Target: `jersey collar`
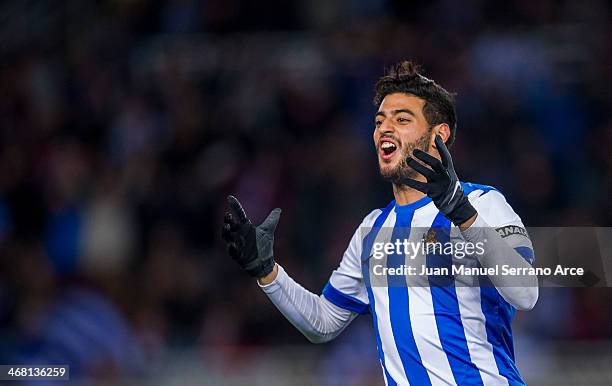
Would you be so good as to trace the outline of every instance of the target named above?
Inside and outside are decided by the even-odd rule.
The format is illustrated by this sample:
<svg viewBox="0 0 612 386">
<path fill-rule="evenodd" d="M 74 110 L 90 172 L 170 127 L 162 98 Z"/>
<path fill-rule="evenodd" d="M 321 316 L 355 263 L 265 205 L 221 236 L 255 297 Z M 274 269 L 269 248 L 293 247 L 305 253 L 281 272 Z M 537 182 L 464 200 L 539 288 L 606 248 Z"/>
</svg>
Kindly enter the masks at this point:
<svg viewBox="0 0 612 386">
<path fill-rule="evenodd" d="M 403 213 L 412 212 L 432 202 L 431 198 L 427 196 L 424 197 L 412 203 L 404 205 L 398 205 L 394 199 L 393 203 L 395 208 L 396 213 Z"/>
</svg>

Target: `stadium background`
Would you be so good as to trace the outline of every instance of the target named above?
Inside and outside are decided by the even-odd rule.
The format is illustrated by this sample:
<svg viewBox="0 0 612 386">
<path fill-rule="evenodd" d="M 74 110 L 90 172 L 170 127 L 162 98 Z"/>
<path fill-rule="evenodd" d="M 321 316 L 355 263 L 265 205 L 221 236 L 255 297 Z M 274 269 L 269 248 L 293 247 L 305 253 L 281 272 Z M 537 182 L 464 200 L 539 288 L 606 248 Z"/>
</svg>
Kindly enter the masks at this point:
<svg viewBox="0 0 612 386">
<path fill-rule="evenodd" d="M 458 132 L 452 151 L 461 179 L 498 186 L 528 226 L 612 225 L 612 120 L 611 116 L 612 4 L 608 1 L 393 1 L 389 0 L 268 2 L 227 0 L 189 1 L 69 1 L 4 1 L 0 11 L 0 363 L 69 362 L 74 377 L 87 377 L 106 384 L 143 384 L 380 385 L 382 381 L 369 317 L 358 318 L 335 342 L 318 346 L 308 344 L 225 254 L 219 235 L 226 194 L 236 194 L 257 223 L 276 205 L 283 208 L 276 244 L 277 259 L 305 288 L 320 291 L 364 215 L 392 199 L 391 188 L 378 177 L 371 137 L 373 126 L 373 84 L 386 66 L 408 57 L 422 64 L 427 75 L 457 94 Z M 518 313 L 514 324 L 518 365 L 531 385 L 610 385 L 612 377 L 612 292 L 608 289 L 542 289 L 539 303 L 532 312 Z"/>
</svg>

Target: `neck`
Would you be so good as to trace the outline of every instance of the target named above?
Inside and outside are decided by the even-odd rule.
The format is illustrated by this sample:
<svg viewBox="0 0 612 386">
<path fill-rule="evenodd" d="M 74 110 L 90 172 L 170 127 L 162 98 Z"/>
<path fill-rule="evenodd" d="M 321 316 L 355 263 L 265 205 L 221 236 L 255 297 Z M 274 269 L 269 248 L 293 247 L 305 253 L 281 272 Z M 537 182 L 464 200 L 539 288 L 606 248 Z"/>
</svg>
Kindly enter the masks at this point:
<svg viewBox="0 0 612 386">
<path fill-rule="evenodd" d="M 405 205 L 413 203 L 425 197 L 425 194 L 415 189 L 409 187 L 405 185 L 399 185 L 393 184 L 393 191 L 396 203 L 399 205 Z"/>
</svg>

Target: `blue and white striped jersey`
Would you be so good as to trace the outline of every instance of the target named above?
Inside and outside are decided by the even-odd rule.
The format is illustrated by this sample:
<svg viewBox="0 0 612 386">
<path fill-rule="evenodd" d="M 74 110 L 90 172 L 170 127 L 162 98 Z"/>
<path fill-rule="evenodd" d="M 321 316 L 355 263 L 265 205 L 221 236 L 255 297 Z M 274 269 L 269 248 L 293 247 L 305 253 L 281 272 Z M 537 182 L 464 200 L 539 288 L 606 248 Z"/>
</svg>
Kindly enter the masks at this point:
<svg viewBox="0 0 612 386">
<path fill-rule="evenodd" d="M 372 244 L 376 241 L 391 241 L 409 236 L 404 234 L 414 228 L 450 228 L 455 226 L 439 212 L 429 197 L 425 197 L 409 205 L 399 206 L 393 201 L 386 208 L 374 210 L 364 220 L 352 239 L 339 266 L 333 273 L 323 292 L 324 297 L 337 306 L 362 314 L 371 313 L 375 332 L 377 348 L 387 385 L 524 385 L 523 381 L 515 364 L 511 324 L 515 310 L 492 285 L 458 286 L 453 283 L 443 286 L 412 286 L 406 276 L 389 276 L 387 285 L 371 285 Z M 498 228 L 511 225 L 524 227 L 521 220 L 498 190 L 488 186 L 466 183 L 462 183 L 465 193 L 482 218 L 492 227 Z M 404 264 L 406 256 L 392 254 L 382 261 L 388 268 Z M 533 265 L 533 253 L 529 241 L 527 246 L 520 246 L 514 249 Z M 380 229 L 392 229 L 392 232 L 381 232 Z"/>
</svg>

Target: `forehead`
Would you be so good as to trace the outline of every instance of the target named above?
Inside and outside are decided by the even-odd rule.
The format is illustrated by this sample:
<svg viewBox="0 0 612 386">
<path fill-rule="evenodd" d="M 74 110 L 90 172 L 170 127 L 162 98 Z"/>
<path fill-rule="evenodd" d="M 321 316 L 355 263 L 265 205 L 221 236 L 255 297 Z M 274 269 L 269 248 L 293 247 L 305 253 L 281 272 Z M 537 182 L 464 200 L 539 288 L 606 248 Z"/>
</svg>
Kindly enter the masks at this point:
<svg viewBox="0 0 612 386">
<path fill-rule="evenodd" d="M 390 113 L 395 110 L 408 109 L 412 111 L 416 114 L 422 115 L 422 108 L 426 102 L 424 100 L 411 94 L 399 93 L 393 93 L 386 96 L 381 103 L 379 107 L 378 112 Z"/>
</svg>

